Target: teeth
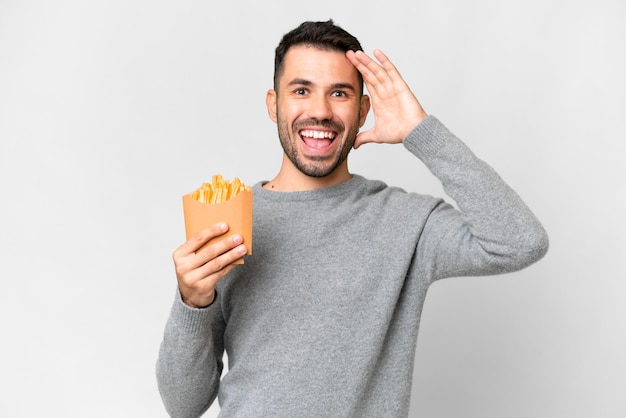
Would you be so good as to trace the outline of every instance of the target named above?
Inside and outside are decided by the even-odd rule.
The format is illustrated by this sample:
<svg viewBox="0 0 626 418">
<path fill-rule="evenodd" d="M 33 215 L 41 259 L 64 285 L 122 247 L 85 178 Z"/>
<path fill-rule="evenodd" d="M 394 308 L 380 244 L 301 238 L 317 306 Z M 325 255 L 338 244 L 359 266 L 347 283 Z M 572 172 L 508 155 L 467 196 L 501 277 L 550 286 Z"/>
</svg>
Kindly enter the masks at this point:
<svg viewBox="0 0 626 418">
<path fill-rule="evenodd" d="M 334 139 L 336 133 L 332 132 L 323 131 L 309 130 L 304 130 L 299 133 L 304 137 L 308 137 L 316 139 Z"/>
</svg>

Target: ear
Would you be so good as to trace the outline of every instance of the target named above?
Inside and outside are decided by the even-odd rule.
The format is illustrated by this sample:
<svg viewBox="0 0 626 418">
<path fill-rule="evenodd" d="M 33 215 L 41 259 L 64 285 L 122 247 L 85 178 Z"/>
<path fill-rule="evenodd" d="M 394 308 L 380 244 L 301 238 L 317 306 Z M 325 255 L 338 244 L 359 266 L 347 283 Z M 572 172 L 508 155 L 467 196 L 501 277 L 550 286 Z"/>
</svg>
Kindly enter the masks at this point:
<svg viewBox="0 0 626 418">
<path fill-rule="evenodd" d="M 266 105 L 270 119 L 275 123 L 277 122 L 276 98 L 276 94 L 275 90 L 271 89 L 267 91 L 266 98 Z"/>
<path fill-rule="evenodd" d="M 368 95 L 362 95 L 361 97 L 360 110 L 360 114 L 359 127 L 363 126 L 366 120 L 366 118 L 370 108 L 370 99 Z"/>
</svg>

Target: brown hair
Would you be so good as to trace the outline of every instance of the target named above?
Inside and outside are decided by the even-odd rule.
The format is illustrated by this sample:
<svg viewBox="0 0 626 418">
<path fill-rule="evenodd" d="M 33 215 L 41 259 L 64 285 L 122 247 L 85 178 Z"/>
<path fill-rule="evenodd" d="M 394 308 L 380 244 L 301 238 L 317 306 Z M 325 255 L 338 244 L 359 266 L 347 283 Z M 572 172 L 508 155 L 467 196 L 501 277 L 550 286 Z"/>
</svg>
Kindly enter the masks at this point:
<svg viewBox="0 0 626 418">
<path fill-rule="evenodd" d="M 306 45 L 315 47 L 319 49 L 345 52 L 349 50 L 355 51 L 363 49 L 357 38 L 335 24 L 332 19 L 324 22 L 317 22 L 307 21 L 301 24 L 296 28 L 284 35 L 275 51 L 274 74 L 274 89 L 277 90 L 278 86 L 278 80 L 282 74 L 284 59 L 287 52 L 292 46 L 301 45 Z M 363 89 L 363 82 L 362 75 L 357 71 L 360 84 L 360 92 L 362 95 Z"/>
</svg>

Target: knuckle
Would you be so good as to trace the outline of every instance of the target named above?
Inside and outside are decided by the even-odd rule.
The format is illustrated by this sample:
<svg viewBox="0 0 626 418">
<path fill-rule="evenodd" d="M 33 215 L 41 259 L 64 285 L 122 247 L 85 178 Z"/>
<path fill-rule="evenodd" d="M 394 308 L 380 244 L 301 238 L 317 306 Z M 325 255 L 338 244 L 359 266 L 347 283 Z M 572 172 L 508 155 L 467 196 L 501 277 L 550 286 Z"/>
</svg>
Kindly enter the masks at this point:
<svg viewBox="0 0 626 418">
<path fill-rule="evenodd" d="M 214 274 L 217 273 L 219 273 L 225 266 L 224 262 L 221 257 L 219 257 L 213 260 L 213 266 Z"/>
<path fill-rule="evenodd" d="M 186 269 L 185 269 L 180 266 L 176 266 L 175 269 L 176 274 L 177 276 L 182 278 L 186 276 Z"/>
</svg>

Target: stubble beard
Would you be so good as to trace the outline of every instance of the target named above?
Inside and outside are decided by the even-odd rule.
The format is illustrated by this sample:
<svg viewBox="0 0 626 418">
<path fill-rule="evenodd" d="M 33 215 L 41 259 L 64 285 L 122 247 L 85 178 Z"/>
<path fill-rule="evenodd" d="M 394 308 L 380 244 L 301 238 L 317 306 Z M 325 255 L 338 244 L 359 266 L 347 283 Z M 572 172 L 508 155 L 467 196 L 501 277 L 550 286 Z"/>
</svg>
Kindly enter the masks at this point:
<svg viewBox="0 0 626 418">
<path fill-rule="evenodd" d="M 316 126 L 323 127 L 332 127 L 337 133 L 335 140 L 340 140 L 341 135 L 345 133 L 345 141 L 339 153 L 324 157 L 305 156 L 300 153 L 297 146 L 297 141 L 303 141 L 298 134 L 299 126 L 311 127 L 311 123 L 304 122 L 297 124 L 295 122 L 291 129 L 288 123 L 278 115 L 278 131 L 280 142 L 285 153 L 289 159 L 299 171 L 308 176 L 318 178 L 327 176 L 333 173 L 347 158 L 355 142 L 359 129 L 358 121 L 356 122 L 346 131 L 343 126 L 335 123 L 326 121 L 318 122 Z"/>
</svg>

